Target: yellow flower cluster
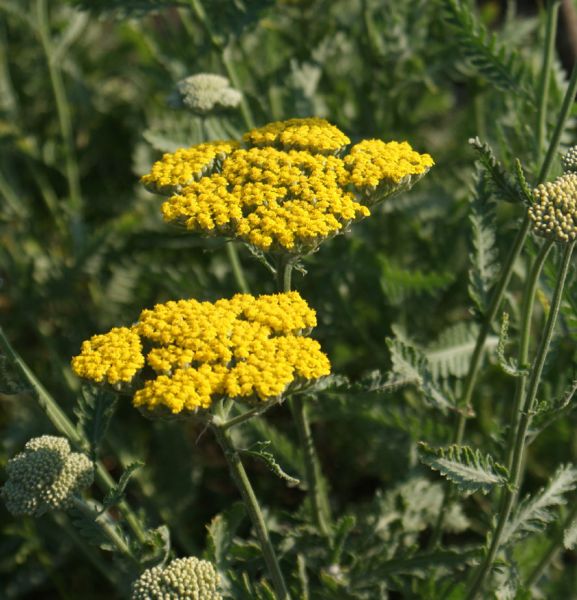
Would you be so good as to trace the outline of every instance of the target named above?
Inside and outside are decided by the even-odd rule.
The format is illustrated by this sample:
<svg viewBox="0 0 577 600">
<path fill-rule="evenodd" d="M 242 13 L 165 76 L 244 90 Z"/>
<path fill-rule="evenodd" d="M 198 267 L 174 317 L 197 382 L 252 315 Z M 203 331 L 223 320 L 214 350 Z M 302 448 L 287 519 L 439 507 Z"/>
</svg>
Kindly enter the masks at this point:
<svg viewBox="0 0 577 600">
<path fill-rule="evenodd" d="M 535 232 L 539 235 L 562 242 L 568 242 L 577 240 L 577 173 L 567 173 L 554 181 L 539 185 L 533 191 L 534 202 L 529 209 L 529 215 L 532 220 Z"/>
<path fill-rule="evenodd" d="M 415 153 L 407 142 L 363 141 L 353 146 L 345 159 L 337 155 L 350 140 L 335 127 L 324 120 L 314 118 L 276 122 L 248 132 L 243 139 L 248 148 L 235 148 L 225 142 L 217 144 L 209 151 L 206 143 L 197 147 L 206 158 L 190 157 L 195 148 L 164 156 L 143 179 L 149 188 L 175 192 L 162 206 L 163 219 L 202 234 L 240 239 L 264 251 L 285 252 L 300 255 L 313 251 L 322 241 L 343 231 L 352 222 L 370 215 L 369 207 L 398 189 L 409 187 L 434 164 L 430 155 Z M 218 148 L 224 159 L 210 162 Z"/>
<path fill-rule="evenodd" d="M 130 382 L 138 371 L 144 366 L 145 361 L 142 351 L 142 345 L 138 334 L 125 326 L 111 329 L 107 334 L 93 336 L 90 340 L 84 341 L 82 345 L 81 354 L 72 359 L 72 367 L 75 373 L 81 377 L 99 383 L 107 383 L 113 385 Z"/>
<path fill-rule="evenodd" d="M 141 312 L 139 321 L 130 329 L 117 328 L 102 336 L 95 336 L 83 345 L 81 354 L 73 359 L 73 367 L 77 375 L 100 382 L 117 383 L 118 377 L 109 375 L 125 367 L 129 357 L 117 351 L 120 332 L 126 339 L 129 335 L 138 341 L 140 362 L 121 381 L 128 382 L 144 364 L 141 346 L 147 347 L 146 362 L 153 374 L 134 395 L 133 405 L 150 410 L 164 408 L 175 414 L 209 408 L 215 398 L 223 396 L 240 399 L 265 401 L 281 395 L 291 383 L 319 378 L 330 373 L 330 364 L 317 342 L 304 336 L 316 325 L 316 314 L 296 292 L 256 297 L 240 293 L 229 299 L 221 299 L 214 303 L 191 300 L 172 301 Z"/>
<path fill-rule="evenodd" d="M 283 250 L 298 253 L 315 247 L 323 240 L 337 233 L 351 221 L 369 215 L 370 210 L 356 201 L 352 193 L 345 190 L 348 174 L 340 158 L 293 150 L 286 152 L 268 147 L 236 151 L 224 162 L 221 173 L 202 178 L 169 199 L 163 204 L 162 210 L 165 220 L 183 224 L 189 230 L 239 238 L 263 250 Z"/>
<path fill-rule="evenodd" d="M 297 118 L 284 121 L 272 122 L 262 127 L 251 130 L 243 135 L 243 139 L 249 146 L 272 146 L 288 150 L 292 149 L 303 150 L 313 153 L 321 153 L 334 154 L 350 143 L 350 139 L 336 127 L 321 118 Z"/>
<path fill-rule="evenodd" d="M 151 173 L 143 176 L 140 181 L 150 190 L 157 193 L 170 195 L 185 185 L 200 178 L 214 167 L 216 160 L 222 160 L 239 145 L 237 141 L 218 141 L 205 143 L 186 149 L 180 149 L 172 153 L 166 153 L 161 160 L 156 162 L 151 169 Z"/>
<path fill-rule="evenodd" d="M 344 160 L 346 166 L 349 170 L 351 183 L 359 189 L 363 190 L 367 188 L 374 189 L 383 183 L 391 185 L 399 185 L 404 179 L 424 174 L 435 163 L 429 154 L 420 154 L 412 149 L 408 142 L 398 142 L 394 141 L 386 143 L 381 140 L 372 139 L 362 141 L 354 146 Z"/>
</svg>

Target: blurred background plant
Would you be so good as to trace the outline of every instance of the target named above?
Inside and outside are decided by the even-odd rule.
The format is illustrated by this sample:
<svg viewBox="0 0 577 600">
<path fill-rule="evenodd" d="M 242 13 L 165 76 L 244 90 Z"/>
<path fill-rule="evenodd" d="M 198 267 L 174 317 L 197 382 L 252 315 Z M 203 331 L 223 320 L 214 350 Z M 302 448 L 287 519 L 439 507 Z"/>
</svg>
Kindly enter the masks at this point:
<svg viewBox="0 0 577 600">
<path fill-rule="evenodd" d="M 422 403 L 415 381 L 398 367 L 403 348 L 410 347 L 425 355 L 436 379 L 458 391 L 474 345 L 476 326 L 468 291 L 469 254 L 479 249 L 472 243 L 469 199 L 489 196 L 481 178 L 472 190 L 478 153 L 466 143 L 472 136 L 491 143 L 506 174 L 519 158 L 530 184 L 535 183 L 546 140 L 559 112 L 567 78 L 557 59 L 553 60 L 543 136 L 539 138 L 536 101 L 547 17 L 542 8 L 525 15 L 514 2 L 484 2 L 478 7 L 453 0 L 382 2 L 375 0 L 180 0 L 0 0 L 0 318 L 3 332 L 70 417 L 80 391 L 69 365 L 84 339 L 117 325 L 133 323 L 142 308 L 173 298 L 219 299 L 238 292 L 238 282 L 225 243 L 184 234 L 162 223 L 158 201 L 137 182 L 161 153 L 209 139 L 239 138 L 250 126 L 296 117 L 327 117 L 351 138 L 408 139 L 415 149 L 432 154 L 437 166 L 410 194 L 389 200 L 376 213 L 305 260 L 308 277 L 295 273 L 295 284 L 319 316 L 318 338 L 337 372 L 363 385 L 328 390 L 310 408 L 320 461 L 324 466 L 334 513 L 342 516 L 330 557 L 298 511 L 304 492 L 275 480 L 260 462 L 249 463 L 260 498 L 273 508 L 268 527 L 296 567 L 293 579 L 314 598 L 373 598 L 388 591 L 425 598 L 440 597 L 445 583 L 422 578 L 435 565 L 441 574 L 464 568 L 467 557 L 448 552 L 433 561 L 412 560 L 414 548 L 427 541 L 442 499 L 440 484 L 417 459 L 416 442 L 445 443 L 451 438 L 450 421 Z M 122 401 L 112 422 L 100 458 L 115 477 L 138 459 L 147 465 L 133 474 L 127 497 L 145 513 L 148 527 L 169 526 L 177 555 L 200 554 L 259 580 L 258 551 L 236 504 L 237 497 L 215 443 L 196 425 L 145 421 Z M 0 598 L 120 598 L 113 581 L 102 584 L 106 555 L 99 571 L 77 551 L 78 535 L 58 519 L 14 519 L 0 506 Z M 43 413 L 5 355 L 0 357 L 0 463 L 2 467 L 32 436 L 53 432 Z M 513 384 L 492 358 L 476 390 L 477 419 L 469 430 L 476 446 L 492 450 L 502 442 L 502 419 Z M 178 82 L 197 73 L 221 74 L 241 96 L 239 106 L 199 115 L 170 105 Z M 560 462 L 576 460 L 575 415 L 568 410 L 531 448 L 527 483 L 536 490 Z M 546 369 L 542 403 L 552 402 L 574 377 L 575 277 L 571 275 L 554 356 Z M 279 410 L 268 421 L 253 421 L 242 433 L 242 445 L 270 440 L 287 470 L 299 476 L 303 468 L 287 415 Z M 472 226 L 495 263 L 503 261 L 521 214 L 519 205 L 501 201 Z M 451 510 L 446 525 L 450 541 L 467 545 L 479 540 L 486 498 L 476 496 Z M 253 293 L 271 293 L 275 288 L 264 268 L 242 246 L 237 249 L 247 284 Z M 574 557 L 564 556 L 565 578 L 554 574 L 542 583 L 545 597 L 567 597 L 575 579 Z M 526 276 L 526 260 L 517 261 L 507 303 L 515 331 L 516 299 Z M 544 536 L 533 536 L 515 559 L 530 566 L 536 561 Z M 293 514 L 291 535 L 275 526 L 278 510 Z M 540 301 L 545 312 L 556 272 L 551 266 Z M 256 597 L 263 592 L 237 582 L 237 597 Z M 573 113 L 561 146 L 575 142 Z M 527 256 L 536 254 L 530 241 Z"/>
</svg>

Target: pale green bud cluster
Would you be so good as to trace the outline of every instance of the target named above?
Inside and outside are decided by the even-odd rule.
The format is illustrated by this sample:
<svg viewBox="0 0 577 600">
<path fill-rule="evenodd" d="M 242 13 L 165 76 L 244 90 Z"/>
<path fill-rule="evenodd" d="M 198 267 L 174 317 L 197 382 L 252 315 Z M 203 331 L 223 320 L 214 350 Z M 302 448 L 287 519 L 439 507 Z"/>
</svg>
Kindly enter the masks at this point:
<svg viewBox="0 0 577 600">
<path fill-rule="evenodd" d="M 213 110 L 231 108 L 237 107 L 240 103 L 242 97 L 240 92 L 230 86 L 230 83 L 227 78 L 219 75 L 202 73 L 196 75 L 190 76 L 177 83 L 177 90 L 180 96 L 180 100 L 186 107 L 199 114 L 205 114 Z"/>
<path fill-rule="evenodd" d="M 165 569 L 158 566 L 145 570 L 132 586 L 131 600 L 222 600 L 222 595 L 217 591 L 220 582 L 218 574 L 210 562 L 192 557 L 172 560 Z"/>
<path fill-rule="evenodd" d="M 74 497 L 83 489 L 91 485 L 93 478 L 93 465 L 89 458 L 82 453 L 72 453 L 67 438 L 46 435 L 29 440 L 26 444 L 23 451 L 8 461 L 6 469 L 9 478 L 0 493 L 9 512 L 15 515 L 27 514 L 33 516 L 39 516 L 51 510 L 66 508 Z"/>
<path fill-rule="evenodd" d="M 573 146 L 568 149 L 566 153 L 562 156 L 561 160 L 563 171 L 566 173 L 573 172 L 577 172 L 577 146 Z"/>
<path fill-rule="evenodd" d="M 538 235 L 561 242 L 569 242 L 577 240 L 577 173 L 567 173 L 554 181 L 545 183 L 538 186 L 533 190 L 534 201 L 529 210 L 529 215 L 533 223 L 534 230 Z"/>
</svg>

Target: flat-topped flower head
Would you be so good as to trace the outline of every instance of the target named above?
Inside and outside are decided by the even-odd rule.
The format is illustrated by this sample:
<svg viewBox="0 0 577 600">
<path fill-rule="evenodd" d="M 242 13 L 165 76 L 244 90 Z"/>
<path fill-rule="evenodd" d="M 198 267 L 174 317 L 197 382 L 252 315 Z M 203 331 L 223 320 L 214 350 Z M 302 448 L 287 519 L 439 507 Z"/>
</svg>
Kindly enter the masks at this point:
<svg viewBox="0 0 577 600">
<path fill-rule="evenodd" d="M 238 294 L 229 299 L 221 299 L 213 303 L 194 300 L 171 301 L 142 311 L 138 322 L 127 330 L 139 340 L 146 365 L 132 381 L 135 390 L 133 405 L 152 415 L 191 413 L 208 409 L 217 398 L 227 397 L 249 402 L 268 402 L 279 398 L 288 390 L 330 374 L 330 364 L 317 341 L 305 337 L 316 324 L 316 314 L 296 292 L 257 296 Z M 106 363 L 100 371 L 92 347 L 83 345 L 81 354 L 73 359 L 73 367 L 77 374 L 93 381 L 106 382 L 108 353 L 104 354 Z M 87 361 L 91 368 L 84 368 Z"/>
<path fill-rule="evenodd" d="M 81 377 L 99 383 L 107 383 L 115 387 L 131 381 L 139 370 L 144 366 L 145 361 L 139 336 L 131 329 L 124 327 L 119 327 L 111 329 L 108 333 L 101 335 L 96 335 L 83 343 L 81 354 L 75 357 L 72 362 L 72 367 L 75 373 Z"/>
<path fill-rule="evenodd" d="M 184 78 L 177 83 L 177 92 L 180 102 L 186 107 L 197 114 L 204 115 L 213 111 L 221 109 L 228 109 L 237 107 L 241 103 L 242 96 L 240 92 L 231 86 L 229 81 L 226 77 L 215 74 L 201 73 Z"/>
<path fill-rule="evenodd" d="M 85 454 L 71 452 L 67 438 L 46 435 L 29 440 L 26 444 L 23 451 L 8 461 L 6 468 L 8 479 L 0 493 L 9 512 L 15 515 L 23 515 L 40 516 L 48 511 L 68 508 L 73 497 L 86 487 L 90 486 L 93 480 L 93 464 Z"/>
<path fill-rule="evenodd" d="M 334 154 L 340 151 L 350 143 L 350 139 L 339 129 L 322 118 L 296 118 L 283 121 L 272 122 L 262 127 L 253 129 L 243 135 L 243 141 L 250 146 L 270 146 L 286 150 L 302 150 L 314 153 Z"/>
<path fill-rule="evenodd" d="M 241 240 L 262 251 L 300 256 L 315 251 L 322 242 L 347 230 L 350 224 L 370 215 L 370 207 L 396 191 L 407 189 L 433 166 L 433 159 L 427 154 L 419 154 L 406 142 L 385 143 L 379 140 L 368 140 L 354 145 L 347 156 L 343 156 L 350 141 L 345 134 L 323 119 L 311 118 L 275 122 L 247 133 L 244 137 L 245 147 L 223 149 L 223 158 L 213 162 L 206 144 L 166 156 L 153 166 L 153 172 L 142 179 L 151 190 L 176 192 L 161 206 L 164 220 L 201 234 Z M 195 148 L 210 157 L 201 160 L 191 157 Z"/>
<path fill-rule="evenodd" d="M 190 148 L 177 150 L 173 153 L 166 153 L 161 160 L 154 163 L 150 173 L 143 176 L 140 181 L 151 191 L 160 194 L 169 195 L 182 189 L 182 187 L 199 179 L 214 168 L 217 161 L 223 161 L 226 156 L 240 145 L 235 141 L 215 141 L 197 145 Z"/>
<path fill-rule="evenodd" d="M 566 173 L 573 172 L 577 172 L 577 146 L 573 146 L 568 149 L 566 153 L 562 156 L 561 160 L 563 171 Z"/>
<path fill-rule="evenodd" d="M 370 199 L 371 203 L 378 202 L 388 195 L 410 186 L 430 169 L 434 162 L 430 154 L 421 154 L 413 150 L 408 142 L 398 142 L 394 141 L 386 143 L 382 140 L 373 139 L 362 141 L 352 147 L 349 154 L 345 157 L 344 162 L 350 174 L 350 181 L 358 190 L 366 194 Z"/>
<path fill-rule="evenodd" d="M 158 566 L 145 570 L 133 584 L 130 599 L 135 600 L 222 600 L 222 596 L 219 591 L 220 579 L 215 567 L 210 562 L 192 557 L 173 560 L 164 568 Z"/>
<path fill-rule="evenodd" d="M 533 223 L 533 228 L 536 234 L 560 242 L 571 242 L 577 240 L 577 173 L 567 173 L 554 181 L 539 185 L 533 191 L 534 202 L 529 209 L 529 215 Z"/>
</svg>

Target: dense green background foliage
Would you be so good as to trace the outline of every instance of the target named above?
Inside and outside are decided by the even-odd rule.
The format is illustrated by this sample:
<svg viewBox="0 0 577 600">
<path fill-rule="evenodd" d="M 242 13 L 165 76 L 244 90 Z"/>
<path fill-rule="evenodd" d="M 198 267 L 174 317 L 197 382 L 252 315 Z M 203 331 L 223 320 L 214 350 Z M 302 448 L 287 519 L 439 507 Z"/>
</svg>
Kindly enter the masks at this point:
<svg viewBox="0 0 577 600">
<path fill-rule="evenodd" d="M 314 598 L 412 597 L 435 598 L 467 567 L 467 549 L 481 543 L 490 516 L 484 494 L 468 496 L 450 512 L 444 555 L 412 558 L 419 546 L 426 547 L 441 499 L 441 478 L 418 460 L 417 441 L 443 446 L 451 440 L 452 415 L 427 401 L 414 366 L 422 357 L 435 384 L 449 398 L 458 394 L 473 346 L 478 316 L 523 212 L 522 204 L 507 202 L 507 189 L 517 198 L 513 159 L 521 160 L 529 186 L 536 181 L 542 150 L 537 147 L 536 91 L 543 46 L 544 14 L 528 17 L 490 2 L 479 12 L 453 0 L 378 1 L 374 0 L 180 0 L 90 1 L 0 0 L 0 320 L 6 336 L 71 417 L 81 388 L 69 365 L 82 340 L 113 326 L 133 323 L 142 308 L 173 298 L 218 299 L 238 292 L 223 243 L 183 234 L 161 222 L 158 198 L 144 191 L 137 180 L 163 151 L 200 142 L 203 128 L 211 138 L 238 137 L 251 125 L 300 116 L 323 116 L 338 126 L 354 141 L 369 137 L 407 141 L 435 158 L 436 166 L 411 192 L 392 199 L 305 261 L 306 275 L 297 271 L 293 283 L 319 315 L 318 337 L 336 372 L 353 382 L 324 392 L 310 405 L 315 439 L 343 541 L 329 555 L 303 515 L 303 492 L 274 477 L 261 462 L 246 461 L 260 498 L 271 511 L 273 538 L 282 544 L 291 581 L 308 578 Z M 212 540 L 224 545 L 215 553 L 256 582 L 263 575 L 256 545 L 233 503 L 238 497 L 216 443 L 195 423 L 149 422 L 123 401 L 119 404 L 100 456 L 115 477 L 136 459 L 145 462 L 127 486 L 127 499 L 142 510 L 149 526 L 169 525 L 175 555 L 202 554 L 207 545 L 207 525 L 224 509 L 228 514 L 212 521 Z M 83 556 L 76 532 L 65 518 L 13 519 L 0 506 L 0 598 L 122 598 L 106 554 Z M 486 453 L 501 454 L 514 380 L 500 369 L 497 352 L 498 323 L 489 340 L 491 350 L 475 395 L 476 418 L 468 431 L 468 443 Z M 0 402 L 0 466 L 33 435 L 54 431 L 35 401 L 3 359 Z M 199 71 L 226 74 L 245 97 L 242 109 L 201 120 L 166 103 L 178 79 Z M 559 466 L 577 459 L 574 431 L 577 419 L 568 407 L 531 448 L 525 490 L 537 490 Z M 574 375 L 577 290 L 572 276 L 539 401 L 545 406 L 561 396 Z M 241 446 L 269 438 L 285 471 L 299 476 L 303 467 L 286 405 L 242 429 Z M 576 576 L 573 554 L 561 555 L 562 566 L 541 583 L 546 598 L 570 597 Z M 531 242 L 516 267 L 504 310 L 511 314 L 510 337 L 516 335 L 519 294 L 535 244 Z M 252 293 L 272 292 L 275 286 L 265 268 L 240 246 L 241 259 Z M 523 574 L 533 568 L 552 529 L 532 537 L 509 558 Z M 567 77 L 555 61 L 547 113 L 548 136 L 559 110 Z M 556 272 L 550 265 L 538 303 L 546 311 Z M 491 162 L 490 149 L 467 141 L 476 136 L 491 145 L 503 172 Z M 239 521 L 238 538 L 231 543 L 226 528 Z M 575 143 L 572 120 L 562 144 Z M 503 569 L 510 581 L 517 570 Z"/>
</svg>

